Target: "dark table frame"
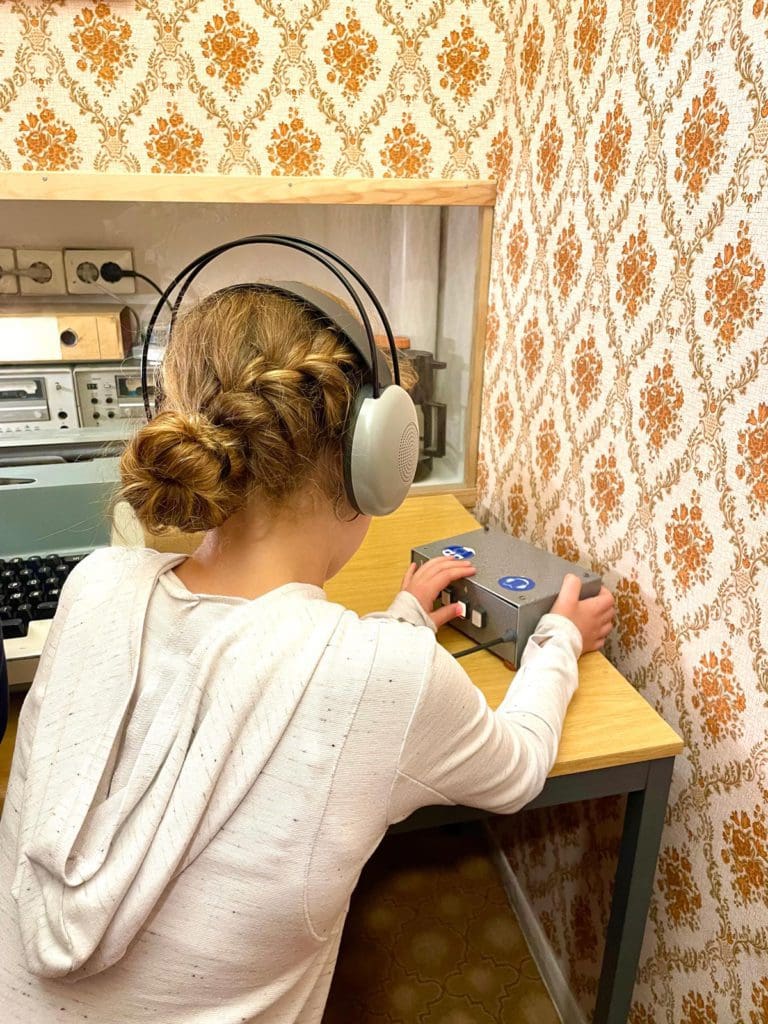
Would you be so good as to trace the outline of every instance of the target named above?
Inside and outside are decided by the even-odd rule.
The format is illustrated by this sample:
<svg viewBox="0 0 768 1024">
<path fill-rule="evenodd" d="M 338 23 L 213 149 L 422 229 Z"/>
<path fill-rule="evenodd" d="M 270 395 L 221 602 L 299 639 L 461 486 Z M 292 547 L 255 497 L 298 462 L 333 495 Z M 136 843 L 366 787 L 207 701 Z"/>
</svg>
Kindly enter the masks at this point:
<svg viewBox="0 0 768 1024">
<path fill-rule="evenodd" d="M 627 794 L 627 800 L 596 1003 L 592 1024 L 626 1024 L 628 1018 L 651 897 L 675 757 L 657 759 L 548 778 L 542 793 L 523 810 L 547 807 L 612 795 Z M 484 812 L 464 807 L 425 807 L 391 830 L 408 831 L 488 817 Z"/>
</svg>

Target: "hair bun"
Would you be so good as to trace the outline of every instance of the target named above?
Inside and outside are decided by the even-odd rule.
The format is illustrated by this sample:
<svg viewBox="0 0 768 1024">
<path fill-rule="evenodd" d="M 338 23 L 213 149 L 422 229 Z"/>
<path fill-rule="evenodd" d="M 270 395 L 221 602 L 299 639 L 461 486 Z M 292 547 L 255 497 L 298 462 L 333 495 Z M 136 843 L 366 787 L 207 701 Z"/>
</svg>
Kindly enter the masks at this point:
<svg viewBox="0 0 768 1024">
<path fill-rule="evenodd" d="M 206 531 L 220 525 L 244 503 L 246 496 L 242 478 L 245 470 L 245 460 L 234 432 L 199 415 L 188 416 L 171 410 L 160 413 L 138 431 L 126 448 L 121 460 L 122 493 L 145 528 L 154 533 L 175 529 L 184 532 Z"/>
</svg>

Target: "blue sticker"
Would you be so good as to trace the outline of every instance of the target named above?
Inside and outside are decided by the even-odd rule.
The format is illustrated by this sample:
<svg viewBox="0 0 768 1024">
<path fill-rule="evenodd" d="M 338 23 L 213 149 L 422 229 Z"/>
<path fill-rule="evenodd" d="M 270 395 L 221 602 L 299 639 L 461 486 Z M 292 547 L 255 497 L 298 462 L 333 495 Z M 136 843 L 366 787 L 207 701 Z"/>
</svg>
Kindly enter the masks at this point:
<svg viewBox="0 0 768 1024">
<path fill-rule="evenodd" d="M 527 591 L 532 589 L 536 586 L 534 580 L 521 576 L 503 576 L 498 581 L 498 585 L 505 589 L 512 591 Z"/>
<path fill-rule="evenodd" d="M 462 560 L 474 557 L 476 553 L 474 549 L 460 545 L 454 545 L 446 547 L 442 551 L 442 555 L 450 557 L 456 560 Z"/>
</svg>

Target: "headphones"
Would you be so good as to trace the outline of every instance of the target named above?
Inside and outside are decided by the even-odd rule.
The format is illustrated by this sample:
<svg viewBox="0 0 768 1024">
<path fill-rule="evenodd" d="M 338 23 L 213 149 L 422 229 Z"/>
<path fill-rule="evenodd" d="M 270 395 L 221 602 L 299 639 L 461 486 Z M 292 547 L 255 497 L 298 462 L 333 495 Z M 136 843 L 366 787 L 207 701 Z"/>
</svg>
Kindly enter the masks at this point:
<svg viewBox="0 0 768 1024">
<path fill-rule="evenodd" d="M 298 251 L 322 264 L 345 288 L 360 318 L 360 322 L 338 301 L 318 290 L 295 282 L 255 283 L 230 286 L 213 294 L 219 295 L 238 290 L 248 290 L 281 295 L 297 303 L 320 324 L 336 330 L 361 358 L 370 375 L 370 384 L 364 384 L 355 397 L 343 443 L 343 467 L 345 492 L 350 503 L 358 513 L 380 517 L 394 511 L 403 501 L 414 479 L 419 455 L 419 429 L 415 406 L 410 396 L 400 385 L 398 355 L 389 321 L 376 295 L 359 273 L 338 255 L 318 244 L 292 236 L 276 235 L 256 235 L 241 238 L 221 245 L 199 256 L 180 271 L 161 295 L 152 313 L 142 348 L 141 381 L 147 421 L 153 415 L 148 388 L 148 354 L 155 325 L 165 304 L 170 310 L 169 340 L 187 290 L 199 273 L 225 252 L 244 246 L 260 244 L 278 245 Z M 384 328 L 392 358 L 393 374 L 377 348 L 370 319 L 352 278 L 372 303 Z M 178 287 L 178 294 L 172 303 L 170 297 Z"/>
</svg>

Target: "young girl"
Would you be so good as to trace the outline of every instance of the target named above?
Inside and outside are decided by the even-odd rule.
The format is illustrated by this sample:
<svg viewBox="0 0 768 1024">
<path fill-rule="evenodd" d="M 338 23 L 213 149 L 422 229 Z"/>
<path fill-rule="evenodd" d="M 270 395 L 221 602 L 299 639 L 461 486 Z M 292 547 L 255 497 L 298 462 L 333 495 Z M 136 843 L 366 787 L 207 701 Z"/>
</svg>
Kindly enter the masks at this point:
<svg viewBox="0 0 768 1024">
<path fill-rule="evenodd" d="M 390 825 L 426 804 L 465 804 L 500 813 L 514 813 L 539 793 L 554 760 L 566 707 L 576 688 L 580 652 L 601 648 L 613 622 L 610 593 L 579 602 L 579 577 L 569 576 L 551 613 L 542 617 L 502 706 L 494 714 L 457 662 L 435 640 L 435 628 L 455 616 L 455 606 L 432 612 L 438 593 L 474 568 L 442 558 L 407 570 L 401 591 L 386 612 L 363 618 L 326 600 L 322 587 L 357 551 L 370 522 L 350 508 L 344 495 L 341 447 L 349 410 L 367 372 L 345 338 L 285 295 L 242 289 L 211 296 L 180 321 L 165 356 L 163 411 L 138 432 L 122 457 L 123 494 L 147 530 L 207 531 L 193 557 L 115 548 L 94 552 L 71 574 L 23 712 L 0 834 L 0 988 L 6 1022 L 170 1023 L 320 1022 L 352 890 L 361 870 Z"/>
</svg>

